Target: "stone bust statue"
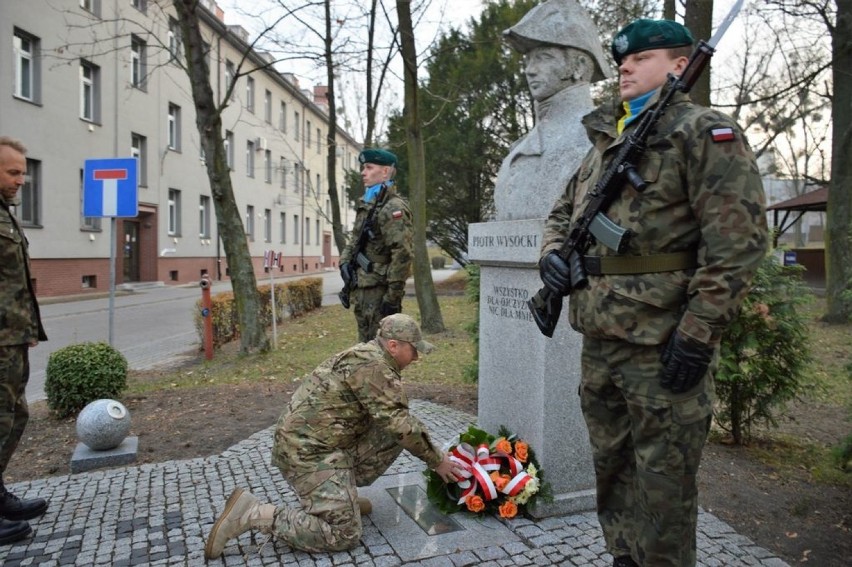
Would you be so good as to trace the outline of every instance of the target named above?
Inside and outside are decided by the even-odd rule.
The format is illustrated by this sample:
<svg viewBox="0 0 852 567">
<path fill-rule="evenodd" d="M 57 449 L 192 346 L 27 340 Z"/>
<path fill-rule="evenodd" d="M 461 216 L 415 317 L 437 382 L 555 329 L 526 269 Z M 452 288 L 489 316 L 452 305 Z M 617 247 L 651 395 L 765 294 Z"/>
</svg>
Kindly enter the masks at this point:
<svg viewBox="0 0 852 567">
<path fill-rule="evenodd" d="M 515 26 L 504 31 L 504 39 L 515 49 L 524 55 L 524 71 L 535 106 L 535 126 L 522 138 L 514 143 L 500 168 L 495 185 L 495 220 L 519 220 L 546 216 L 576 170 L 591 145 L 580 119 L 594 108 L 589 84 L 609 77 L 611 73 L 604 57 L 595 26 L 583 8 L 574 0 L 549 0 L 529 11 Z"/>
</svg>

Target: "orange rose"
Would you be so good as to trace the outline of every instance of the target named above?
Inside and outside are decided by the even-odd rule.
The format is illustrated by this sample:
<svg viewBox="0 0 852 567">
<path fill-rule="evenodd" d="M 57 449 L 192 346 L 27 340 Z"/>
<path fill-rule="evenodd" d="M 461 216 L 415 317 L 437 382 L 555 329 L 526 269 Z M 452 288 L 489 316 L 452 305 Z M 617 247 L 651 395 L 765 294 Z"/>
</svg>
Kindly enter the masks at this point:
<svg viewBox="0 0 852 567">
<path fill-rule="evenodd" d="M 495 450 L 508 454 L 512 454 L 512 445 L 508 440 L 504 438 L 500 438 L 497 442 L 495 446 Z"/>
<path fill-rule="evenodd" d="M 477 495 L 473 495 L 467 499 L 466 504 L 468 510 L 472 512 L 477 513 L 482 512 L 485 508 L 485 504 L 482 498 Z"/>
<path fill-rule="evenodd" d="M 528 444 L 522 441 L 517 441 L 515 445 L 515 457 L 523 463 L 526 463 L 528 458 L 528 452 L 529 448 Z"/>
<path fill-rule="evenodd" d="M 498 507 L 500 517 L 505 518 L 512 518 L 516 516 L 518 511 L 517 505 L 513 501 L 508 500 Z"/>
<path fill-rule="evenodd" d="M 491 479 L 494 483 L 497 490 L 499 491 L 503 489 L 507 485 L 511 479 L 508 475 L 500 475 L 496 470 L 489 475 Z"/>
</svg>

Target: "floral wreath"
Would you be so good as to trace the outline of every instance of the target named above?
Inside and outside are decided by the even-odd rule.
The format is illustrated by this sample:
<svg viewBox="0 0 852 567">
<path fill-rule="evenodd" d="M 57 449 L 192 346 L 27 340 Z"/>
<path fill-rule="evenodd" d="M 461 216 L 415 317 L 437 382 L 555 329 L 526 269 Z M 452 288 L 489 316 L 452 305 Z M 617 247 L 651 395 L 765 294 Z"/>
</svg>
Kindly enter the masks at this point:
<svg viewBox="0 0 852 567">
<path fill-rule="evenodd" d="M 435 471 L 428 470 L 423 473 L 427 478 L 427 495 L 429 500 L 443 512 L 449 514 L 465 511 L 480 515 L 497 512 L 501 518 L 512 518 L 539 500 L 552 501 L 550 486 L 543 482 L 543 474 L 531 448 L 528 443 L 511 434 L 505 426 L 500 426 L 497 437 L 471 425 L 448 450 L 450 460 L 463 472 L 462 479 L 457 482 L 445 483 Z"/>
</svg>

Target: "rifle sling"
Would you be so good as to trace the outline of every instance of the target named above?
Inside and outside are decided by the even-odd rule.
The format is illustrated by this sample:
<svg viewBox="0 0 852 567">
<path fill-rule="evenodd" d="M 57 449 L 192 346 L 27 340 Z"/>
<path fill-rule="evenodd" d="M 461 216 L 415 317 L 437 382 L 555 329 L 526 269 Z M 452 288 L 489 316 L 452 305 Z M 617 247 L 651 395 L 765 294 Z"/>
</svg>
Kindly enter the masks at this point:
<svg viewBox="0 0 852 567">
<path fill-rule="evenodd" d="M 587 274 L 596 276 L 605 275 L 620 275 L 665 272 L 690 269 L 697 267 L 696 254 L 694 250 L 643 256 L 584 256 L 583 261 Z"/>
</svg>

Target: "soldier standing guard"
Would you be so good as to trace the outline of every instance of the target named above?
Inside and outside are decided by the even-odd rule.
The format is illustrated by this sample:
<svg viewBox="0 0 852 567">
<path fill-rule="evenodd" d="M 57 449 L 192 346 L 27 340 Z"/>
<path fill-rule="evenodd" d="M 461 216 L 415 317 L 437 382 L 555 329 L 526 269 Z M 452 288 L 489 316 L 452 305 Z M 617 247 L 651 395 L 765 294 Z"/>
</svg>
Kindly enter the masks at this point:
<svg viewBox="0 0 852 567">
<path fill-rule="evenodd" d="M 382 319 L 375 340 L 359 344 L 330 358 L 318 366 L 299 386 L 277 424 L 271 461 L 278 466 L 299 497 L 302 509 L 262 503 L 247 491 L 237 487 L 228 500 L 222 515 L 213 526 L 205 547 L 207 559 L 219 558 L 229 540 L 251 529 L 273 534 L 294 548 L 310 552 L 349 550 L 358 544 L 362 531 L 361 515 L 371 511 L 371 502 L 357 496 L 356 486 L 368 486 L 381 475 L 404 449 L 421 459 L 447 482 L 457 480 L 457 468 L 432 442 L 423 424 L 409 413 L 408 402 L 402 388 L 400 372 L 423 353 L 431 351 L 434 347 L 423 339 L 416 320 L 405 314 L 395 314 Z"/>
<path fill-rule="evenodd" d="M 342 279 L 347 286 L 354 282 L 351 296 L 358 328 L 359 342 L 366 342 L 374 338 L 382 317 L 401 312 L 406 280 L 411 274 L 413 228 L 411 213 L 407 203 L 397 192 L 393 179 L 396 171 L 397 157 L 385 149 L 365 149 L 358 155 L 365 192 L 358 204 L 354 226 L 347 244 L 340 256 L 340 271 Z M 369 228 L 364 226 L 369 210 L 376 205 L 375 220 Z M 355 261 L 360 251 L 369 262 L 369 271 Z M 366 229 L 367 235 L 363 249 L 355 250 L 360 235 Z"/>
<path fill-rule="evenodd" d="M 597 513 L 615 566 L 690 567 L 696 563 L 697 487 L 696 476 L 709 427 L 714 397 L 713 376 L 722 332 L 735 316 L 768 247 L 764 192 L 754 157 L 740 127 L 728 116 L 692 103 L 687 94 L 678 91 L 653 131 L 636 169 L 648 186 L 641 192 L 626 184 L 606 212 L 607 218 L 631 232 L 627 250 L 620 254 L 594 241 L 583 260 L 589 285 L 572 289 L 569 266 L 556 254 L 583 208 L 588 195 L 643 114 L 656 106 L 669 72 L 679 77 L 688 63 L 694 39 L 687 28 L 673 21 L 640 19 L 623 28 L 612 41 L 612 53 L 619 67 L 620 104 L 603 106 L 582 118 L 593 146 L 546 220 L 540 267 L 541 279 L 554 294 L 570 295 L 569 318 L 572 327 L 583 334 L 581 404 L 592 444 L 597 488 Z"/>
<path fill-rule="evenodd" d="M 41 322 L 38 305 L 30 276 L 27 241 L 20 226 L 9 208 L 21 204 L 17 193 L 25 181 L 27 167 L 25 155 L 27 150 L 19 141 L 0 135 L 0 544 L 12 543 L 28 536 L 32 531 L 27 521 L 43 514 L 47 508 L 47 502 L 43 499 L 22 500 L 6 490 L 2 477 L 26 427 L 29 415 L 25 391 L 29 376 L 29 349 L 47 338 Z"/>
</svg>

